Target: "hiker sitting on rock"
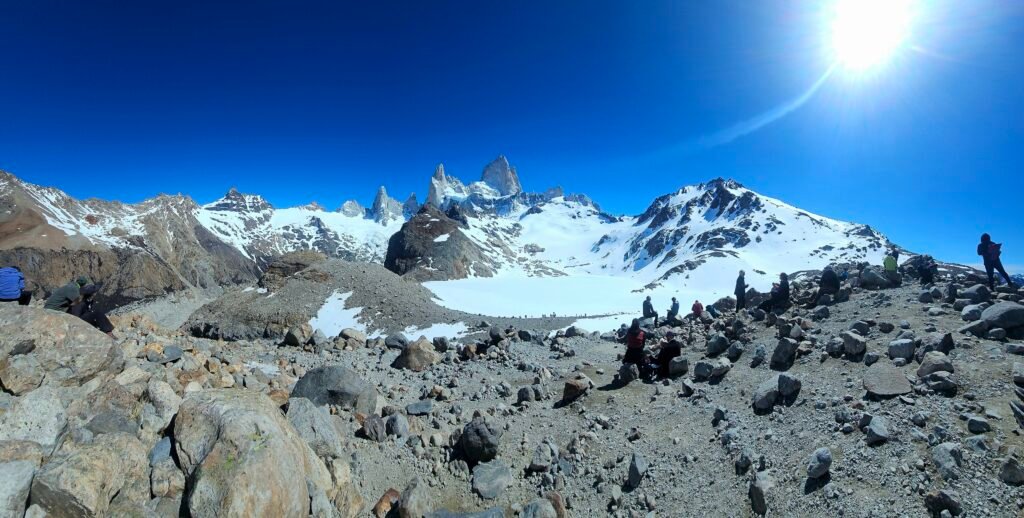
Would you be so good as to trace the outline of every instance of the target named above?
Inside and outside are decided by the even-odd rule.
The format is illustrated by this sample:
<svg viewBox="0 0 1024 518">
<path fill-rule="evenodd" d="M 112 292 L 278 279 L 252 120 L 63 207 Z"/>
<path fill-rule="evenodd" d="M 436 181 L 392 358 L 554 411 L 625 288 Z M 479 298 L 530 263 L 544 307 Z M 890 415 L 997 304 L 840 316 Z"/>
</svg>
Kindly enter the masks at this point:
<svg viewBox="0 0 1024 518">
<path fill-rule="evenodd" d="M 782 309 L 788 307 L 790 303 L 790 286 L 787 273 L 780 273 L 780 282 L 774 283 L 768 299 L 762 302 L 758 307 L 765 312 L 771 312 L 776 309 Z"/>
<path fill-rule="evenodd" d="M 736 283 L 734 293 L 736 297 L 736 312 L 746 308 L 746 291 L 748 286 L 745 282 L 745 272 L 740 269 Z"/>
<path fill-rule="evenodd" d="M 691 308 L 691 314 L 695 319 L 699 319 L 704 311 L 704 307 L 699 300 L 695 300 L 695 301 Z"/>
<path fill-rule="evenodd" d="M 1006 281 L 1007 285 L 1013 288 L 1014 284 L 1002 264 L 1001 259 L 1001 243 L 994 243 L 988 233 L 981 235 L 981 241 L 977 248 L 977 254 L 982 256 L 991 289 L 995 290 L 995 278 L 994 273 L 997 272 L 1003 276 Z"/>
<path fill-rule="evenodd" d="M 669 377 L 670 371 L 670 364 L 673 359 L 681 355 L 682 344 L 672 331 L 667 334 L 667 341 L 661 344 L 654 362 L 656 366 L 658 375 L 663 378 Z"/>
<path fill-rule="evenodd" d="M 32 295 L 31 291 L 27 291 L 24 276 L 17 266 L 0 268 L 0 302 L 18 302 L 19 305 L 24 306 L 29 305 Z"/>
<path fill-rule="evenodd" d="M 642 375 L 648 368 L 644 348 L 646 340 L 645 332 L 641 329 L 639 319 L 634 319 L 625 336 L 626 346 L 626 351 L 623 360 L 623 364 L 635 364 L 640 370 Z"/>
<path fill-rule="evenodd" d="M 888 279 L 896 288 L 902 284 L 902 278 L 898 271 L 898 264 L 896 255 L 890 254 L 884 258 L 883 263 L 885 274 Z M 896 252 L 894 248 L 892 252 Z"/>
<path fill-rule="evenodd" d="M 104 312 L 97 309 L 95 302 L 95 296 L 99 289 L 95 284 L 89 284 L 80 289 L 80 300 L 72 306 L 68 312 L 80 318 L 107 335 L 112 338 L 116 338 L 113 334 L 114 327 Z"/>
<path fill-rule="evenodd" d="M 643 318 L 653 318 L 654 322 L 654 326 L 657 327 L 658 323 L 658 313 L 654 310 L 652 301 L 650 296 L 647 296 L 643 304 Z"/>
<path fill-rule="evenodd" d="M 75 280 L 55 290 L 47 299 L 44 305 L 46 309 L 63 312 L 68 312 L 74 304 L 78 303 L 81 296 L 80 291 L 82 287 L 90 284 L 89 279 L 81 275 Z"/>
<path fill-rule="evenodd" d="M 667 313 L 666 321 L 671 321 L 675 319 L 678 315 L 679 311 L 679 303 L 675 297 L 671 297 L 672 303 Z"/>
<path fill-rule="evenodd" d="M 812 309 L 817 306 L 822 296 L 827 294 L 834 297 L 840 291 L 840 279 L 831 265 L 827 265 L 824 269 L 821 277 L 819 281 L 819 287 L 817 291 L 812 297 L 806 309 Z"/>
</svg>

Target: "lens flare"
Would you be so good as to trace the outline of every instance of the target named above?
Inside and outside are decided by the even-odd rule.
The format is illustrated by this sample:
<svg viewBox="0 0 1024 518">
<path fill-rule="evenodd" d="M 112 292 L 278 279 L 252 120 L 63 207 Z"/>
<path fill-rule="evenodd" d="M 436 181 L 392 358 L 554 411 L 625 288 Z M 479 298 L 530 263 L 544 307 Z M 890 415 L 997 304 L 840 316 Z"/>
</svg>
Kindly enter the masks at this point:
<svg viewBox="0 0 1024 518">
<path fill-rule="evenodd" d="M 843 68 L 853 71 L 863 71 L 883 64 L 906 43 L 910 35 L 914 16 L 914 6 L 910 0 L 836 0 L 831 25 L 831 46 L 834 62 Z"/>
</svg>

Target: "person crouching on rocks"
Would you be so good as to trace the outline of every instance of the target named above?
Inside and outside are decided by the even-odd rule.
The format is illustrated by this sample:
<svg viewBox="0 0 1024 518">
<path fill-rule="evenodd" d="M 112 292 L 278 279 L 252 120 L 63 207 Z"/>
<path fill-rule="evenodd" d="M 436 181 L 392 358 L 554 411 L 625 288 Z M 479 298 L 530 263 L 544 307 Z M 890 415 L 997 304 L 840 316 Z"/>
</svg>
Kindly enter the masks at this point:
<svg viewBox="0 0 1024 518">
<path fill-rule="evenodd" d="M 699 319 L 701 315 L 702 315 L 704 311 L 704 307 L 699 300 L 695 300 L 695 301 L 691 308 L 691 314 L 694 319 Z"/>
<path fill-rule="evenodd" d="M 1013 288 L 1014 284 L 1002 264 L 1001 259 L 1001 243 L 994 243 L 988 233 L 983 233 L 977 249 L 977 254 L 982 256 L 991 289 L 995 290 L 995 278 L 994 273 L 997 272 L 1003 276 L 1008 286 Z"/>
<path fill-rule="evenodd" d="M 114 327 L 107 316 L 104 312 L 96 308 L 95 300 L 95 296 L 99 290 L 98 286 L 91 284 L 83 287 L 80 291 L 81 296 L 78 302 L 71 306 L 69 313 L 80 318 L 107 335 L 112 339 L 116 338 L 113 333 Z"/>
<path fill-rule="evenodd" d="M 670 322 L 678 317 L 680 307 L 679 303 L 675 297 L 671 297 L 672 303 L 667 313 L 666 322 Z"/>
<path fill-rule="evenodd" d="M 812 309 L 816 307 L 823 295 L 829 295 L 834 296 L 840 291 L 840 279 L 831 265 L 829 265 L 823 270 L 822 275 L 819 281 L 819 286 L 817 291 L 812 297 L 806 309 Z"/>
<path fill-rule="evenodd" d="M 788 307 L 790 303 L 790 286 L 787 273 L 780 273 L 780 282 L 774 283 L 770 293 L 769 298 L 761 303 L 758 308 L 766 312 L 771 312 L 776 309 L 780 309 Z"/>
<path fill-rule="evenodd" d="M 81 297 L 80 289 L 91 283 L 87 277 L 81 276 L 75 280 L 55 290 L 46 300 L 44 305 L 45 309 L 63 312 L 69 312 L 72 306 L 79 302 Z"/>
<path fill-rule="evenodd" d="M 654 310 L 652 301 L 650 296 L 647 296 L 643 304 L 643 318 L 653 318 L 654 322 L 653 325 L 657 328 L 658 322 L 658 313 Z"/>
<path fill-rule="evenodd" d="M 0 302 L 16 302 L 22 306 L 27 306 L 31 302 L 32 292 L 26 290 L 25 278 L 19 268 L 15 266 L 0 268 Z"/>
<path fill-rule="evenodd" d="M 658 375 L 663 378 L 669 377 L 670 373 L 670 365 L 672 360 L 681 355 L 682 344 L 672 331 L 666 334 L 667 342 L 662 343 L 654 362 L 656 366 Z"/>
</svg>

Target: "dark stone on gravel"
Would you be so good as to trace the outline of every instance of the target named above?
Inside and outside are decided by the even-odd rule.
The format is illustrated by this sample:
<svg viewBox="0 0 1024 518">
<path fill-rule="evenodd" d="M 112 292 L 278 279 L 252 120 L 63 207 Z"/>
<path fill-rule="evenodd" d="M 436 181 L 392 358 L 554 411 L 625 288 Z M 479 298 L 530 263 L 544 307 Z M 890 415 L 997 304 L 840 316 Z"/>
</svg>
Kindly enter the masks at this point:
<svg viewBox="0 0 1024 518">
<path fill-rule="evenodd" d="M 425 399 L 408 405 L 406 407 L 406 413 L 413 416 L 429 415 L 433 409 L 433 401 L 429 399 Z"/>
<path fill-rule="evenodd" d="M 403 350 L 405 349 L 409 342 L 408 338 L 404 334 L 400 333 L 390 335 L 385 338 L 385 346 L 390 349 Z"/>
<path fill-rule="evenodd" d="M 770 364 L 770 368 L 774 370 L 787 370 L 792 366 L 795 360 L 798 343 L 794 340 L 787 338 L 781 338 L 778 342 L 772 355 Z"/>
<path fill-rule="evenodd" d="M 627 484 L 629 488 L 637 488 L 646 474 L 649 465 L 646 459 L 639 453 L 634 452 L 632 456 L 629 468 Z"/>
<path fill-rule="evenodd" d="M 481 417 L 476 417 L 464 427 L 460 440 L 461 449 L 468 460 L 475 462 L 486 462 L 496 458 L 500 445 L 500 441 L 503 431 L 499 428 L 488 423 Z"/>
<path fill-rule="evenodd" d="M 341 366 L 334 365 L 315 368 L 309 371 L 299 379 L 290 397 L 304 397 L 318 405 L 335 405 L 346 409 L 368 414 L 373 413 L 377 402 L 377 393 L 375 388 L 358 376 L 355 371 Z"/>
<path fill-rule="evenodd" d="M 832 463 L 832 458 L 831 451 L 827 448 L 823 447 L 818 449 L 811 454 L 808 461 L 807 474 L 808 478 L 816 479 L 824 476 L 829 473 L 829 470 Z"/>
<path fill-rule="evenodd" d="M 384 442 L 387 438 L 385 423 L 383 419 L 379 416 L 372 414 L 365 418 L 362 427 L 363 434 L 370 440 L 376 442 Z"/>
</svg>

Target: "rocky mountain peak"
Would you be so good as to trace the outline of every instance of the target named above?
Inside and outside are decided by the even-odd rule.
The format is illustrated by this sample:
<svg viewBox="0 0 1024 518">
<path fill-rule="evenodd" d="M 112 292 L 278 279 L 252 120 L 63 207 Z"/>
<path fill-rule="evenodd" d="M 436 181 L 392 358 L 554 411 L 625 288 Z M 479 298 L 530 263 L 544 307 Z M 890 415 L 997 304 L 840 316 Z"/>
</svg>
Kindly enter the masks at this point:
<svg viewBox="0 0 1024 518">
<path fill-rule="evenodd" d="M 499 155 L 496 159 L 487 165 L 484 169 L 481 177 L 481 181 L 496 190 L 503 196 L 508 196 L 518 194 L 522 192 L 522 188 L 515 168 L 511 167 L 507 159 L 504 155 Z"/>
<path fill-rule="evenodd" d="M 206 209 L 211 210 L 242 212 L 258 212 L 273 209 L 272 205 L 268 202 L 260 195 L 246 194 L 240 192 L 233 186 L 222 198 L 211 203 L 205 206 Z"/>
<path fill-rule="evenodd" d="M 371 213 L 375 221 L 385 224 L 390 221 L 398 220 L 403 218 L 403 205 L 398 201 L 388 195 L 385 187 L 381 186 L 378 191 L 371 209 Z"/>
<path fill-rule="evenodd" d="M 366 215 L 366 209 L 361 204 L 354 200 L 346 200 L 336 211 L 350 217 L 362 217 Z"/>
<path fill-rule="evenodd" d="M 408 219 L 414 216 L 419 210 L 421 206 L 418 201 L 415 193 L 411 193 L 404 203 L 403 206 L 403 214 L 404 218 Z"/>
</svg>

